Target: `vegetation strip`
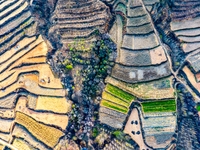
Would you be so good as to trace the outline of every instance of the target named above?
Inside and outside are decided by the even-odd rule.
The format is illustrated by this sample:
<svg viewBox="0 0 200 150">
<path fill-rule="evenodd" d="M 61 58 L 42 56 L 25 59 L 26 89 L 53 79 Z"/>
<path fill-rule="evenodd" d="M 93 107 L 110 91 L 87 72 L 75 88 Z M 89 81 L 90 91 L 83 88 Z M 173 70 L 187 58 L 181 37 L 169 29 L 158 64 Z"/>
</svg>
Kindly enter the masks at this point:
<svg viewBox="0 0 200 150">
<path fill-rule="evenodd" d="M 125 100 L 126 102 L 131 103 L 134 99 L 135 101 L 135 97 L 132 95 L 122 90 L 121 89 L 110 84 L 107 84 L 107 85 L 105 90 L 110 93 L 121 99 Z"/>
<path fill-rule="evenodd" d="M 119 99 L 119 98 L 114 96 L 109 93 L 104 91 L 102 95 L 102 98 L 117 104 L 123 105 L 125 107 L 129 107 L 129 103 L 128 103 L 125 101 L 121 99 Z"/>
<path fill-rule="evenodd" d="M 197 104 L 197 110 L 200 111 L 200 104 Z"/>
<path fill-rule="evenodd" d="M 43 124 L 39 123 L 32 118 L 22 113 L 18 112 L 16 114 L 16 122 L 20 124 L 29 130 L 31 134 L 32 134 L 39 140 L 43 142 L 47 145 L 52 148 L 56 145 L 60 137 L 64 135 L 64 133 L 59 130 L 49 126 L 47 126 Z"/>
<path fill-rule="evenodd" d="M 176 111 L 176 107 L 175 100 L 165 100 L 167 101 L 162 101 L 146 102 L 142 103 L 142 107 L 144 112 L 174 112 Z"/>
<path fill-rule="evenodd" d="M 101 103 L 101 105 L 108 108 L 113 109 L 119 112 L 126 113 L 127 113 L 128 109 L 124 107 L 111 102 L 104 100 L 102 100 Z"/>
</svg>

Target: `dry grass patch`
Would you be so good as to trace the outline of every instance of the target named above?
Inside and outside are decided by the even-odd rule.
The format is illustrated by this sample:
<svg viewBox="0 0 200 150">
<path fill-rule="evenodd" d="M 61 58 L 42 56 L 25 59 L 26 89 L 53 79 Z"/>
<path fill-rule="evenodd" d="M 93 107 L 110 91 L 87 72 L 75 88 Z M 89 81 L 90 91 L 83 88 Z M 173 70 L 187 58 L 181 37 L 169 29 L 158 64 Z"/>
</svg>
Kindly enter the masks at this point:
<svg viewBox="0 0 200 150">
<path fill-rule="evenodd" d="M 46 144 L 47 145 L 52 148 L 57 144 L 59 140 L 64 134 L 63 132 L 55 128 L 41 124 L 36 121 L 28 116 L 22 113 L 18 112 L 16 114 L 16 121 L 17 123 L 22 125 L 23 126 L 35 137 L 39 140 Z"/>
<path fill-rule="evenodd" d="M 15 138 L 13 142 L 13 146 L 17 148 L 19 150 L 37 150 L 34 148 L 26 142 L 24 140 L 17 138 Z"/>
<path fill-rule="evenodd" d="M 66 98 L 62 97 L 64 98 L 54 97 L 42 96 L 38 96 L 36 107 L 35 109 L 38 110 L 43 110 L 50 111 L 58 113 L 65 113 L 69 112 L 70 108 L 70 104 L 66 101 Z"/>
</svg>

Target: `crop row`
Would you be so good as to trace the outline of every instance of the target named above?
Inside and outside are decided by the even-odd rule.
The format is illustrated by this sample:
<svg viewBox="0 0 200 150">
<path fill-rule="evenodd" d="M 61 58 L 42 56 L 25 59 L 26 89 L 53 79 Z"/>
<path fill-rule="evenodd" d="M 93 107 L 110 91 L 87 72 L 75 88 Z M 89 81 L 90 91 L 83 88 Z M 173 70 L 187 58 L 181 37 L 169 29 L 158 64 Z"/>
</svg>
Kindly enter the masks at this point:
<svg viewBox="0 0 200 150">
<path fill-rule="evenodd" d="M 108 108 L 113 109 L 119 112 L 126 113 L 127 113 L 128 109 L 126 107 L 118 105 L 118 104 L 111 102 L 108 101 L 103 99 L 101 102 L 101 106 L 107 107 Z"/>
<path fill-rule="evenodd" d="M 49 126 L 47 126 L 43 124 L 39 123 L 33 119 L 26 115 L 22 113 L 18 112 L 16 114 L 16 122 L 20 124 L 26 128 L 29 132 L 39 140 L 46 144 L 47 145 L 52 148 L 57 144 L 60 137 L 64 135 L 64 133 L 57 129 Z"/>
<path fill-rule="evenodd" d="M 129 103 L 126 102 L 120 99 L 109 93 L 104 91 L 102 94 L 102 98 L 106 100 L 120 105 L 128 108 L 129 107 Z"/>
<path fill-rule="evenodd" d="M 106 89 L 105 90 L 110 93 L 114 95 L 119 98 L 120 98 L 125 101 L 129 103 L 133 101 L 132 100 L 136 99 L 135 98 L 134 96 L 126 92 L 121 89 L 110 84 L 107 84 Z"/>
<path fill-rule="evenodd" d="M 166 100 L 164 101 L 159 101 L 143 102 L 142 104 L 142 108 L 145 113 L 148 112 L 174 112 L 176 111 L 176 107 L 175 100 Z"/>
</svg>

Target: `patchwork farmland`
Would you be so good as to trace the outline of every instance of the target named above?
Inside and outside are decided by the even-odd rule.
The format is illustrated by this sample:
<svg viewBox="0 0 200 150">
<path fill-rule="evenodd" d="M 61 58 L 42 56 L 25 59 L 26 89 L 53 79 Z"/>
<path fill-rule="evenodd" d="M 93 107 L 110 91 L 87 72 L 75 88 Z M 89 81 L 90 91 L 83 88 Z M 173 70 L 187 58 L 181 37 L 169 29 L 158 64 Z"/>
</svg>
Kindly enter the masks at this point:
<svg viewBox="0 0 200 150">
<path fill-rule="evenodd" d="M 0 125 L 0 138 L 6 142 L 13 145 L 16 148 L 21 150 L 52 149 L 58 144 L 60 138 L 64 136 L 64 132 L 68 124 L 68 118 L 67 114 L 70 110 L 70 104 L 66 99 L 67 91 L 62 88 L 61 81 L 55 77 L 50 67 L 46 62 L 46 57 L 48 49 L 46 44 L 43 39 L 42 36 L 37 33 L 37 24 L 31 16 L 28 2 L 24 0 L 12 0 L 10 1 L 1 1 L 0 14 L 1 21 L 0 22 L 0 54 L 1 52 L 0 61 L 0 110 L 1 114 Z"/>
<path fill-rule="evenodd" d="M 128 1 L 126 9 L 127 11 L 126 15 L 127 19 L 125 26 L 127 28 L 125 33 L 121 32 L 122 40 L 122 44 L 118 48 L 118 54 L 116 63 L 112 70 L 112 72 L 110 76 L 106 78 L 107 85 L 102 95 L 102 99 L 100 104 L 99 119 L 101 122 L 115 128 L 122 129 L 125 127 L 125 132 L 129 134 L 139 145 L 141 149 L 145 149 L 145 144 L 153 148 L 164 148 L 168 146 L 175 131 L 176 123 L 176 105 L 172 83 L 172 79 L 169 62 L 167 59 L 165 52 L 157 36 L 151 23 L 151 19 L 146 9 L 150 9 L 154 2 L 145 1 L 142 4 L 139 0 L 133 1 Z M 131 124 L 129 128 L 131 116 L 129 111 L 131 111 L 133 107 L 138 107 L 139 104 L 139 114 L 141 118 L 141 122 L 139 125 L 144 132 L 140 131 L 141 135 L 133 134 L 131 128 Z M 144 136 L 145 143 L 143 142 L 137 138 Z M 115 2 L 116 11 L 124 10 L 118 8 Z M 113 39 L 116 40 L 117 35 L 111 34 L 114 36 Z M 120 32 L 120 26 L 115 28 Z M 133 102 L 138 105 L 132 105 Z M 126 121 L 128 117 L 130 121 Z M 123 14 L 126 11 L 122 11 Z M 119 23 L 115 25 L 120 25 Z"/>
<path fill-rule="evenodd" d="M 0 150 L 137 150 L 180 150 L 196 150 L 200 149 L 200 51 L 200 0 L 194 0 L 59 0 L 0 0 Z"/>
</svg>

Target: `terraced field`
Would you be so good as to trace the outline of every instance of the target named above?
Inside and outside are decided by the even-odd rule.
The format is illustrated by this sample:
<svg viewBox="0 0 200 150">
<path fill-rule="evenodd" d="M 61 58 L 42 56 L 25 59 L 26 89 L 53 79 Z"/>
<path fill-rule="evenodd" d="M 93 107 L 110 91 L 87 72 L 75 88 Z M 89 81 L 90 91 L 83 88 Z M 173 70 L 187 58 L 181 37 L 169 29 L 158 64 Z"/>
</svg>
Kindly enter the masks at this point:
<svg viewBox="0 0 200 150">
<path fill-rule="evenodd" d="M 37 150 L 34 148 L 30 145 L 27 144 L 29 143 L 27 143 L 23 140 L 18 138 L 15 138 L 13 144 L 13 146 L 17 148 L 17 149 L 24 150 Z"/>
<path fill-rule="evenodd" d="M 199 57 L 200 55 L 200 53 L 195 53 L 197 54 L 191 55 L 189 56 L 187 60 L 190 65 L 192 68 L 194 72 L 198 73 L 200 69 L 199 65 L 198 65 L 200 61 Z"/>
<path fill-rule="evenodd" d="M 107 144 L 104 148 L 103 150 L 122 150 L 120 149 L 127 150 L 134 150 L 134 147 L 128 143 L 121 143 L 121 142 L 117 140 L 113 140 L 113 141 L 110 142 L 112 143 Z"/>
<path fill-rule="evenodd" d="M 185 52 L 186 56 L 185 62 L 186 62 L 182 68 L 181 72 L 185 79 L 185 81 L 193 91 L 194 89 L 193 95 L 195 92 L 198 96 L 200 92 L 199 82 L 200 76 L 199 72 L 200 70 L 199 65 L 200 61 L 199 60 L 200 40 L 200 36 L 199 31 L 200 27 L 199 22 L 200 24 L 200 12 L 199 1 L 194 0 L 185 0 L 181 1 L 175 0 L 172 9 L 171 17 L 172 19 L 170 26 L 171 26 L 171 29 L 179 40 L 180 41 L 182 50 Z M 195 101 L 196 99 L 198 103 L 198 101 L 196 98 Z"/>
<path fill-rule="evenodd" d="M 121 113 L 119 111 L 115 111 L 112 109 L 111 109 L 101 106 L 99 110 L 99 119 L 101 122 L 106 124 L 114 128 L 119 128 L 119 129 L 123 127 L 123 122 L 125 121 L 127 114 Z"/>
<path fill-rule="evenodd" d="M 96 56 L 90 50 L 93 42 L 99 33 L 105 33 L 109 32 L 110 37 L 117 45 L 117 54 L 112 53 L 113 56 L 107 65 L 114 66 L 106 80 L 106 85 L 103 91 L 99 111 L 99 121 L 115 129 L 123 131 L 131 137 L 139 146 L 141 150 L 160 149 L 167 149 L 171 142 L 175 131 L 177 119 L 176 116 L 176 106 L 175 95 L 173 87 L 179 77 L 179 71 L 182 71 L 188 82 L 185 86 L 190 86 L 200 92 L 200 69 L 199 65 L 200 35 L 200 0 L 171 0 L 168 12 L 170 15 L 170 26 L 168 26 L 180 42 L 180 46 L 186 57 L 186 62 L 189 66 L 182 65 L 177 72 L 172 71 L 173 63 L 170 58 L 172 54 L 169 48 L 162 43 L 163 37 L 155 30 L 163 28 L 161 24 L 158 29 L 153 26 L 152 18 L 159 22 L 159 17 L 166 14 L 158 14 L 157 9 L 161 9 L 164 1 L 156 0 L 107 0 L 103 1 L 99 0 L 62 0 L 50 1 L 43 3 L 54 3 L 55 8 L 43 7 L 45 13 L 52 11 L 51 14 L 43 14 L 51 17 L 46 20 L 48 33 L 45 33 L 45 40 L 38 32 L 43 29 L 38 28 L 38 23 L 34 21 L 43 15 L 40 12 L 32 19 L 32 9 L 35 2 L 32 0 L 0 0 L 0 139 L 20 150 L 54 150 L 59 144 L 66 147 L 66 143 L 62 142 L 64 136 L 68 125 L 68 116 L 71 106 L 71 102 L 66 99 L 68 91 L 64 89 L 60 79 L 56 78 L 50 67 L 47 63 L 47 56 L 49 48 L 45 41 L 49 42 L 49 46 L 63 47 L 55 52 L 61 55 L 60 50 L 65 52 L 63 59 L 68 55 L 68 49 L 77 49 L 77 54 L 83 54 L 79 56 L 88 59 Z M 112 141 L 105 145 L 104 150 L 129 150 L 138 149 L 124 142 L 112 139 Z M 82 80 L 75 77 L 81 67 L 77 65 L 73 68 L 72 75 L 74 77 L 74 84 Z M 0 142 L 0 149 L 5 150 L 5 143 Z M 90 63 L 80 63 L 86 60 L 81 59 L 79 63 L 85 66 Z M 81 90 L 81 87 L 72 86 L 72 89 Z M 56 63 L 60 61 L 59 57 L 54 59 Z M 87 128 L 87 124 L 81 120 L 81 124 L 86 124 L 84 128 Z M 198 105 L 196 110 L 200 111 L 200 106 Z M 114 54 L 117 58 L 114 64 Z M 91 124 L 94 122 L 92 114 Z M 110 12 L 116 16 L 112 17 Z M 79 108 L 85 105 L 80 104 Z M 72 138 L 77 139 L 77 135 Z M 102 82 L 101 90 L 104 85 Z M 86 119 L 90 120 L 90 116 Z"/>
<path fill-rule="evenodd" d="M 65 0 L 58 0 L 54 13 L 51 19 L 51 20 L 53 24 L 51 28 L 50 27 L 49 35 L 53 35 L 56 31 L 61 37 L 61 42 L 65 44 L 65 43 L 69 43 L 73 42 L 75 38 L 79 39 L 83 39 L 83 38 L 87 41 L 93 40 L 94 36 L 93 35 L 97 29 L 103 34 L 106 30 L 107 32 L 106 24 L 108 24 L 110 19 L 109 9 L 105 4 L 98 0 L 83 0 L 78 2 L 78 4 L 76 0 L 69 1 Z"/>
<path fill-rule="evenodd" d="M 121 128 L 129 110 L 129 108 L 132 102 L 135 98 L 134 96 L 126 92 L 121 89 L 114 86 L 110 84 L 107 84 L 107 85 L 104 92 L 102 94 L 102 98 L 100 106 L 101 106 L 100 111 L 100 120 L 103 124 L 104 123 L 110 122 L 112 124 L 108 124 L 111 126 L 117 128 Z M 117 118 L 118 118 L 117 123 L 115 123 Z M 110 118 L 111 119 L 106 119 L 106 118 Z"/>
<path fill-rule="evenodd" d="M 199 34 L 199 24 L 200 20 L 199 16 L 200 12 L 199 1 L 186 1 L 188 0 L 179 1 L 175 0 L 172 8 L 172 12 L 171 15 L 172 19 L 171 26 L 171 30 L 174 31 L 175 34 L 178 38 L 182 44 L 182 48 L 185 53 L 188 53 L 194 51 L 199 50 L 200 45 L 199 42 L 200 37 Z"/>
<path fill-rule="evenodd" d="M 145 134 L 144 135 L 146 139 L 147 144 L 152 146 L 153 148 L 157 148 L 164 147 L 169 144 L 170 144 L 171 140 L 172 137 L 175 131 L 176 122 L 176 118 L 175 114 L 168 112 L 165 112 L 161 113 L 157 113 L 157 115 L 156 117 L 156 113 L 153 113 L 145 114 L 145 117 L 141 119 L 143 123 L 142 126 Z M 154 122 L 153 124 L 151 123 Z"/>
<path fill-rule="evenodd" d="M 26 128 L 26 129 L 30 131 L 30 133 L 40 141 L 44 143 L 48 146 L 52 148 L 58 143 L 60 137 L 64 135 L 64 133 L 57 129 L 40 123 L 36 121 L 30 117 L 20 112 L 17 112 L 16 115 L 16 123 L 20 124 Z"/>
<path fill-rule="evenodd" d="M 175 112 L 176 110 L 176 105 L 174 100 L 168 100 L 166 101 L 159 101 L 143 102 L 142 104 L 142 108 L 144 113 L 153 112 Z"/>
<path fill-rule="evenodd" d="M 184 1 L 175 0 L 173 3 L 172 12 L 171 16 L 173 20 L 182 21 L 182 20 L 186 20 L 191 18 L 195 18 L 199 16 L 200 12 L 199 10 L 199 6 L 200 2 L 196 0 L 182 0 Z"/>
<path fill-rule="evenodd" d="M 64 133 L 68 124 L 68 118 L 67 114 L 70 110 L 70 104 L 66 99 L 67 91 L 63 89 L 60 79 L 56 78 L 50 67 L 46 62 L 46 57 L 48 48 L 41 35 L 37 34 L 37 23 L 33 20 L 28 2 L 25 0 L 14 0 L 8 1 L 4 0 L 0 2 L 0 72 L 0 139 L 1 139 L 11 144 L 15 147 L 21 150 L 49 149 L 53 149 L 57 144 Z"/>
<path fill-rule="evenodd" d="M 48 150 L 48 149 L 45 145 L 34 138 L 31 134 L 31 133 L 26 130 L 23 126 L 16 124 L 14 129 L 12 133 L 12 135 L 18 138 L 22 139 L 27 142 L 32 146 L 35 148 L 37 148 L 43 150 Z"/>
<path fill-rule="evenodd" d="M 27 103 L 27 98 L 23 97 L 19 99 L 16 105 L 16 106 L 15 110 L 19 112 L 21 112 L 28 115 L 29 116 L 33 118 L 39 122 L 41 122 L 47 125 L 53 125 L 59 128 L 59 126 L 62 130 L 66 130 L 65 129 L 68 124 L 68 117 L 65 115 L 56 114 L 43 112 L 36 112 L 31 110 L 26 107 Z"/>
<path fill-rule="evenodd" d="M 176 114 L 175 116 L 176 108 L 176 104 L 175 100 L 171 99 L 172 100 L 153 101 L 149 102 L 145 102 L 141 103 L 142 107 L 142 112 L 143 114 L 141 118 L 142 122 L 142 127 L 144 131 L 144 134 L 147 144 L 152 146 L 154 148 L 163 148 L 169 144 L 170 144 L 171 140 L 172 137 L 175 131 L 176 123 Z"/>
<path fill-rule="evenodd" d="M 127 102 L 127 103 L 131 103 L 135 98 L 134 96 L 122 90 L 121 89 L 110 84 L 108 84 L 105 89 L 106 92 L 107 90 L 107 92 L 112 94 L 113 95 L 114 95 Z"/>
<path fill-rule="evenodd" d="M 118 51 L 117 60 L 110 76 L 106 78 L 106 87 L 102 95 L 101 107 L 99 112 L 101 122 L 116 128 L 121 128 L 129 126 L 131 120 L 124 122 L 123 117 L 116 117 L 117 121 L 111 118 L 115 117 L 116 112 L 126 115 L 132 102 L 137 102 L 141 103 L 141 111 L 139 111 L 141 119 L 141 124 L 145 134 L 141 133 L 145 138 L 147 145 L 154 148 L 161 148 L 165 149 L 171 141 L 172 135 L 174 134 L 176 123 L 176 118 L 174 114 L 176 110 L 176 105 L 174 100 L 174 91 L 172 85 L 172 78 L 169 63 L 163 47 L 158 38 L 154 28 L 151 22 L 151 18 L 148 13 L 153 5 L 159 1 L 150 1 L 146 0 L 142 1 L 138 0 L 123 2 L 127 7 L 127 11 L 126 15 L 127 19 L 125 26 L 126 26 L 126 31 L 122 39 L 122 44 Z M 134 140 L 138 139 L 140 135 L 137 136 L 135 131 L 135 135 L 131 138 Z M 143 149 L 148 149 L 145 145 L 146 144 L 137 142 L 142 147 L 146 147 Z M 119 1 L 110 1 L 115 7 Z M 111 92 L 108 91 L 114 87 L 122 90 L 110 90 Z M 131 131 L 126 129 L 126 133 L 133 134 Z M 116 9 L 119 11 L 126 12 L 122 9 Z M 102 119 L 106 116 L 109 120 Z M 110 111 L 114 112 L 111 114 L 106 112 Z M 166 101 L 166 99 L 171 99 L 173 100 Z M 126 99 L 129 95 L 131 98 Z M 141 98 L 139 102 L 137 98 Z M 104 108 L 104 113 L 101 109 Z M 166 125 L 163 124 L 167 121 Z M 120 120 L 121 122 L 117 124 Z M 124 92 L 125 94 L 124 100 Z"/>
<path fill-rule="evenodd" d="M 115 65 L 112 71 L 112 76 L 119 80 L 124 81 L 130 83 L 141 81 L 148 81 L 153 80 L 167 76 L 171 74 L 169 69 L 169 65 L 163 49 L 160 45 L 158 40 L 153 30 L 153 28 L 150 22 L 150 19 L 145 9 L 143 8 L 141 2 L 137 1 L 133 3 L 130 0 L 127 5 L 127 20 L 126 29 L 127 33 L 124 35 L 122 45 L 117 59 L 120 61 Z"/>
<path fill-rule="evenodd" d="M 186 65 L 183 69 L 184 75 L 185 73 L 186 78 L 194 88 L 198 91 L 200 91 L 200 83 L 196 80 L 195 75 Z"/>
<path fill-rule="evenodd" d="M 171 23 L 171 30 L 174 31 L 174 32 L 182 44 L 182 48 L 185 53 L 187 53 L 198 50 L 200 45 L 199 42 L 199 37 L 200 39 L 198 32 L 195 31 L 199 28 L 199 26 L 200 18 L 198 17 L 185 21 L 175 21 Z"/>
<path fill-rule="evenodd" d="M 117 54 L 120 55 L 120 50 L 122 43 L 122 37 L 124 25 L 123 23 L 123 19 L 121 15 L 116 15 L 116 19 L 112 27 L 109 32 L 111 39 L 116 43 L 117 47 Z M 119 60 L 119 56 L 116 60 L 118 62 Z M 126 12 L 126 8 L 125 8 L 122 10 L 124 14 L 125 14 L 123 10 L 125 9 Z"/>
<path fill-rule="evenodd" d="M 158 0 L 143 0 L 143 2 L 148 10 L 149 11 L 151 11 L 153 5 L 154 5 L 160 1 Z"/>
<path fill-rule="evenodd" d="M 151 99 L 158 99 L 173 98 L 174 96 L 174 91 L 171 84 L 172 78 L 172 77 L 165 78 L 158 80 L 150 82 L 142 83 L 138 83 L 132 84 L 121 81 L 118 80 L 112 77 L 107 77 L 106 81 L 107 83 L 115 85 L 115 86 L 120 88 L 138 97 L 139 98 L 146 100 Z"/>
<path fill-rule="evenodd" d="M 197 107 L 197 110 L 200 111 L 200 105 L 198 103 Z"/>
</svg>

